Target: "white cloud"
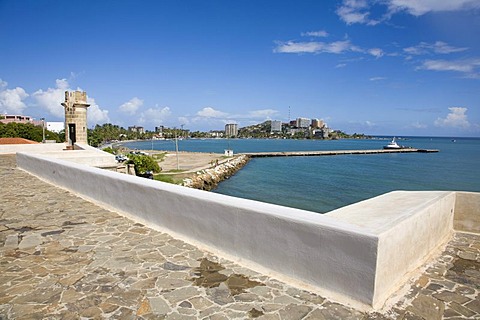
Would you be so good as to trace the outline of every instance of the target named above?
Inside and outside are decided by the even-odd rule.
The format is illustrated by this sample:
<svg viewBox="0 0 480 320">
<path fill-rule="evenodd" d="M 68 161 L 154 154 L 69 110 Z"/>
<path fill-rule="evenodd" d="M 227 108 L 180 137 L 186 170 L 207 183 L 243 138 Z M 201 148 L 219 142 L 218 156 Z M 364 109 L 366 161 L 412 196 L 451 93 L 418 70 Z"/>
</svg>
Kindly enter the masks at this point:
<svg viewBox="0 0 480 320">
<path fill-rule="evenodd" d="M 343 68 L 347 66 L 347 64 L 343 63 L 339 63 L 341 64 L 338 64 L 334 67 L 337 68 Z"/>
<path fill-rule="evenodd" d="M 178 122 L 185 125 L 189 125 L 190 124 L 190 120 L 186 117 L 181 116 L 183 117 L 178 117 Z"/>
<path fill-rule="evenodd" d="M 40 89 L 33 93 L 32 96 L 38 106 L 48 111 L 53 116 L 64 119 L 64 107 L 60 104 L 65 101 L 65 91 L 74 91 L 70 86 L 66 79 L 56 79 L 56 88 L 49 88 L 45 91 Z M 87 120 L 90 126 L 91 125 L 99 123 L 109 122 L 110 120 L 108 116 L 108 110 L 102 110 L 92 97 L 87 96 L 87 102 L 91 105 L 87 110 Z M 81 90 L 79 87 L 77 90 Z"/>
<path fill-rule="evenodd" d="M 383 50 L 379 48 L 371 48 L 373 49 L 369 49 L 368 52 L 371 55 L 377 58 L 379 58 L 383 56 L 384 54 Z"/>
<path fill-rule="evenodd" d="M 279 53 L 317 53 L 321 51 L 325 43 L 317 42 L 300 42 L 288 41 L 286 42 L 277 42 L 277 46 L 274 50 L 274 52 Z"/>
<path fill-rule="evenodd" d="M 56 79 L 56 88 L 49 88 L 44 92 L 41 88 L 32 94 L 38 106 L 46 110 L 51 114 L 59 118 L 64 118 L 64 109 L 61 104 L 65 99 L 65 93 L 68 89 L 69 85 L 66 79 Z"/>
<path fill-rule="evenodd" d="M 154 108 L 150 108 L 145 111 L 141 113 L 140 117 L 139 122 L 143 124 L 146 123 L 158 126 L 165 122 L 170 116 L 171 115 L 171 111 L 169 107 L 165 107 L 161 108 L 162 107 L 155 106 Z"/>
<path fill-rule="evenodd" d="M 433 49 L 435 53 L 442 54 L 447 54 L 451 53 L 460 52 L 468 50 L 468 48 L 464 47 L 457 48 L 455 47 L 450 46 L 446 43 L 441 41 L 438 41 L 433 45 Z"/>
<path fill-rule="evenodd" d="M 465 77 L 472 78 L 477 78 L 480 76 L 478 70 L 480 67 L 480 58 L 477 59 L 461 60 L 454 61 L 438 60 L 427 60 L 422 63 L 423 64 L 416 69 L 421 69 L 435 71 L 451 71 L 463 73 L 465 74 Z"/>
<path fill-rule="evenodd" d="M 369 19 L 369 12 L 367 11 L 369 7 L 367 1 L 363 0 L 344 0 L 341 6 L 337 10 L 336 12 L 343 21 L 349 25 L 355 23 L 361 23 L 368 24 L 370 20 Z"/>
<path fill-rule="evenodd" d="M 421 123 L 417 121 L 417 122 L 412 123 L 410 126 L 411 127 L 415 129 L 423 129 L 427 128 L 427 125 Z"/>
<path fill-rule="evenodd" d="M 377 127 L 377 124 L 371 121 L 367 120 L 363 121 L 349 121 L 348 124 L 350 125 L 352 129 L 357 130 L 369 130 Z"/>
<path fill-rule="evenodd" d="M 377 58 L 381 57 L 385 54 L 383 50 L 379 48 L 364 49 L 352 44 L 347 35 L 345 40 L 329 42 L 311 41 L 276 41 L 276 46 L 273 50 L 274 53 L 312 54 L 320 54 L 324 53 L 337 54 L 343 54 L 347 52 L 354 52 L 371 55 Z"/>
<path fill-rule="evenodd" d="M 65 91 L 68 90 L 69 86 L 69 84 L 67 80 L 65 79 L 56 79 L 56 85 L 58 89 L 65 90 Z"/>
<path fill-rule="evenodd" d="M 328 33 L 327 32 L 323 30 L 318 30 L 320 31 L 316 31 L 306 32 L 301 34 L 302 36 L 319 37 L 328 37 Z"/>
<path fill-rule="evenodd" d="M 466 113 L 468 109 L 464 107 L 449 107 L 450 112 L 446 118 L 438 118 L 434 121 L 435 126 L 442 127 L 450 127 L 461 128 L 465 129 L 471 127 L 467 117 Z"/>
<path fill-rule="evenodd" d="M 130 115 L 134 115 L 140 106 L 141 107 L 143 104 L 143 100 L 140 99 L 136 97 L 134 97 L 129 101 L 123 104 L 119 107 L 119 111 Z"/>
<path fill-rule="evenodd" d="M 92 125 L 100 123 L 105 123 L 110 122 L 110 120 L 108 114 L 109 110 L 102 110 L 95 101 L 95 99 L 90 97 L 87 97 L 87 103 L 91 105 L 89 106 L 87 110 L 87 121 L 89 125 Z"/>
<path fill-rule="evenodd" d="M 194 126 L 198 127 L 198 126 L 217 129 L 223 129 L 224 125 L 228 123 L 235 123 L 237 122 L 233 120 L 228 118 L 229 117 L 223 118 L 216 118 L 199 116 L 195 116 L 190 118 L 187 122 L 183 121 L 182 123 L 185 123 Z"/>
<path fill-rule="evenodd" d="M 196 113 L 195 116 L 189 117 L 183 117 L 179 118 L 179 122 L 187 124 L 200 124 L 203 126 L 207 125 L 211 127 L 223 128 L 224 125 L 228 123 L 236 123 L 240 125 L 245 125 L 252 121 L 256 123 L 270 119 L 279 113 L 278 111 L 273 109 L 262 109 L 246 111 L 245 113 L 235 114 L 225 112 L 217 110 L 211 107 L 205 107 Z"/>
<path fill-rule="evenodd" d="M 387 2 L 390 10 L 393 12 L 405 11 L 414 16 L 419 16 L 425 14 L 429 12 L 452 11 L 468 10 L 469 9 L 480 8 L 480 0 L 418 0 L 414 1 L 410 0 L 391 0 Z"/>
<path fill-rule="evenodd" d="M 420 55 L 427 54 L 428 52 L 428 50 L 427 50 L 421 46 L 411 46 L 413 47 L 408 47 L 403 49 L 404 52 L 410 55 Z"/>
<path fill-rule="evenodd" d="M 362 50 L 352 44 L 348 39 L 343 41 L 338 41 L 329 43 L 319 42 L 297 42 L 293 41 L 281 42 L 277 42 L 277 46 L 274 50 L 275 53 L 313 53 L 317 54 L 322 53 L 327 53 L 340 54 L 347 51 L 360 51 Z"/>
<path fill-rule="evenodd" d="M 208 118 L 212 118 L 228 120 L 239 120 L 254 119 L 262 121 L 270 118 L 278 113 L 278 111 L 273 109 L 263 109 L 247 111 L 247 113 L 237 114 L 232 114 L 216 110 L 210 107 L 206 107 L 196 113 L 198 117 Z"/>
<path fill-rule="evenodd" d="M 197 116 L 208 118 L 224 118 L 228 116 L 228 114 L 214 109 L 211 107 L 206 107 L 201 110 L 197 112 Z"/>
<path fill-rule="evenodd" d="M 261 110 L 257 110 L 251 111 L 248 113 L 248 117 L 249 117 L 261 120 L 269 119 L 273 116 L 279 113 L 278 112 L 277 110 L 269 109 L 265 109 Z"/>
<path fill-rule="evenodd" d="M 326 45 L 324 49 L 324 52 L 331 53 L 339 54 L 346 51 L 359 51 L 358 47 L 355 46 L 351 44 L 349 40 L 344 40 L 346 41 L 338 41 L 327 44 Z"/>
<path fill-rule="evenodd" d="M 393 14 L 404 12 L 415 16 L 419 16 L 429 12 L 456 11 L 474 9 L 480 8 L 480 0 L 392 0 L 373 1 L 359 0 L 343 0 L 342 5 L 340 5 L 336 11 L 337 15 L 348 25 L 356 23 L 370 25 L 376 25 L 389 19 Z M 381 12 L 379 18 L 372 18 L 372 11 L 371 9 L 374 4 L 376 7 L 376 12 Z"/>
<path fill-rule="evenodd" d="M 368 80 L 373 81 L 378 81 L 385 80 L 388 78 L 384 77 L 373 77 Z"/>
<path fill-rule="evenodd" d="M 404 48 L 403 51 L 411 55 L 420 55 L 436 53 L 437 54 L 447 54 L 465 51 L 469 49 L 464 47 L 462 48 L 458 48 L 450 46 L 446 43 L 441 41 L 438 41 L 432 44 L 422 42 L 415 46 Z"/>
<path fill-rule="evenodd" d="M 6 89 L 8 83 L 0 78 L 0 112 L 4 113 L 17 114 L 22 114 L 24 109 L 27 107 L 23 101 L 29 96 L 22 87 L 18 87 L 11 89 Z"/>
</svg>

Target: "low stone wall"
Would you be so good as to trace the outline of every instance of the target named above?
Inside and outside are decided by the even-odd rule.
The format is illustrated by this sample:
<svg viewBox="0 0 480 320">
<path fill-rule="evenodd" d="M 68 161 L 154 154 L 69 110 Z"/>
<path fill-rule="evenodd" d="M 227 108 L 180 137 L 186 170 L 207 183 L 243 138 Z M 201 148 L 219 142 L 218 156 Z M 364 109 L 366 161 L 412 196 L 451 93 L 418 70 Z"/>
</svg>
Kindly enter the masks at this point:
<svg viewBox="0 0 480 320">
<path fill-rule="evenodd" d="M 185 178 L 183 183 L 183 187 L 184 186 L 201 190 L 206 190 L 208 191 L 213 189 L 222 181 L 232 176 L 239 170 L 245 166 L 249 162 L 249 157 L 245 155 L 240 155 L 218 165 L 213 168 L 203 170 L 197 173 L 194 177 L 190 178 Z"/>
<path fill-rule="evenodd" d="M 212 193 L 108 171 L 38 155 L 19 153 L 16 158 L 19 167 L 53 184 L 71 191 L 152 228 L 168 232 L 174 236 L 243 264 L 254 269 L 314 290 L 331 299 L 361 307 L 367 305 L 380 308 L 391 293 L 399 287 L 406 274 L 429 259 L 432 250 L 447 240 L 452 231 L 454 208 L 460 206 L 455 192 L 394 192 L 346 207 L 324 215 L 316 213 Z M 471 212 L 477 216 L 480 212 Z"/>
</svg>

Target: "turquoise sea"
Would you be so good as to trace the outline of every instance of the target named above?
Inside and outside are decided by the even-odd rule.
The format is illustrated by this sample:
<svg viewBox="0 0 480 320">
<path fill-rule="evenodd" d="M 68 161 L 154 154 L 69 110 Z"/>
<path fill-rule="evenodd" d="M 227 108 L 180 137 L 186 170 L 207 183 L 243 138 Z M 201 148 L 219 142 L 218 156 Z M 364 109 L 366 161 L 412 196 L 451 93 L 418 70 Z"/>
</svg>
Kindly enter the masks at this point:
<svg viewBox="0 0 480 320">
<path fill-rule="evenodd" d="M 480 138 L 409 137 L 396 141 L 400 144 L 423 149 L 439 149 L 440 153 L 410 153 L 305 157 L 255 158 L 234 176 L 220 184 L 213 192 L 303 209 L 322 213 L 394 190 L 455 190 L 480 192 Z M 235 153 L 269 151 L 287 151 L 380 149 L 389 142 L 388 137 L 384 139 L 354 140 L 280 140 L 258 139 L 233 139 L 179 140 L 179 150 L 186 151 L 223 153 L 224 149 L 231 148 Z M 174 141 L 145 141 L 124 143 L 129 148 L 164 150 L 175 150 Z"/>
</svg>

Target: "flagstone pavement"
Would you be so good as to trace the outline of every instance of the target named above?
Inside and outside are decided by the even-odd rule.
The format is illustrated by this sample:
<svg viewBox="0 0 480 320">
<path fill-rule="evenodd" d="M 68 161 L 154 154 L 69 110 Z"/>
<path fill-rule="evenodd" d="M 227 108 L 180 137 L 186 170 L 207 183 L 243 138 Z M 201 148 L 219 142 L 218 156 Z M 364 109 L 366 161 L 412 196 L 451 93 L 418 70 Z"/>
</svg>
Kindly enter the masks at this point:
<svg viewBox="0 0 480 320">
<path fill-rule="evenodd" d="M 338 304 L 312 292 L 308 292 L 256 272 L 138 223 L 134 222 L 85 200 L 72 193 L 44 182 L 15 167 L 15 156 L 0 156 L 0 319 L 290 319 L 480 319 L 480 235 L 456 233 L 442 254 L 424 268 L 423 273 L 407 283 L 401 299 L 380 311 L 363 312 L 342 304 Z"/>
</svg>

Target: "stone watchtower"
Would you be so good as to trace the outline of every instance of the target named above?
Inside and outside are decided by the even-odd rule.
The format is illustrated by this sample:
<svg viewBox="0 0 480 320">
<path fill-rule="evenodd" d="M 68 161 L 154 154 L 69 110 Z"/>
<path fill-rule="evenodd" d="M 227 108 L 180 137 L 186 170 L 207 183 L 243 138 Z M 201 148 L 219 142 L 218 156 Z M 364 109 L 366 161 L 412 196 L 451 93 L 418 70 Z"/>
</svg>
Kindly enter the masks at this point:
<svg viewBox="0 0 480 320">
<path fill-rule="evenodd" d="M 82 143 L 87 144 L 87 109 L 90 105 L 87 102 L 87 96 L 86 92 L 76 91 L 71 92 L 67 91 L 65 93 L 65 102 L 61 103 L 65 110 L 65 139 L 69 146 L 72 146 L 76 143 Z"/>
</svg>

